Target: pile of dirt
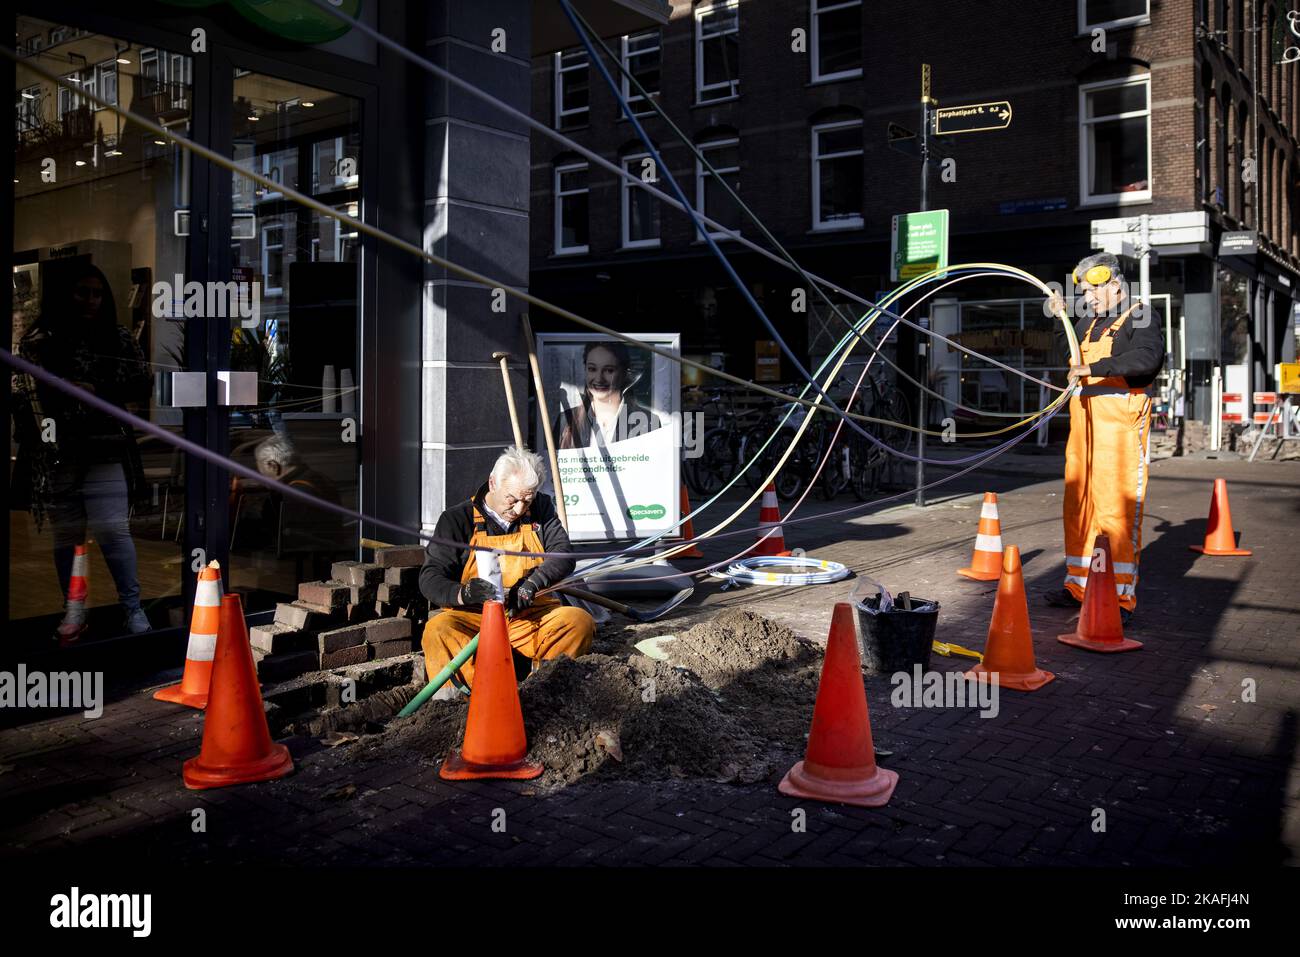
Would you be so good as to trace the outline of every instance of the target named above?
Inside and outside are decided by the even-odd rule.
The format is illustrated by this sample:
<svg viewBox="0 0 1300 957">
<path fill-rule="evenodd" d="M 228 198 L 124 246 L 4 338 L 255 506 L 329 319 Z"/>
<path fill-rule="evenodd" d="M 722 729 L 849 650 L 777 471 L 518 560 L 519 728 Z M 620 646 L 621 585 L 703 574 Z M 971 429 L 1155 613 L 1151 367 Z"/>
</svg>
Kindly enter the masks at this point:
<svg viewBox="0 0 1300 957">
<path fill-rule="evenodd" d="M 769 673 L 820 657 L 820 652 L 813 644 L 800 638 L 787 627 L 749 611 L 725 610 L 711 621 L 697 624 L 664 647 L 672 664 L 692 670 L 712 688 L 721 689 L 739 681 L 749 684 L 766 682 Z"/>
<path fill-rule="evenodd" d="M 668 780 L 687 777 L 748 785 L 781 775 L 803 752 L 823 657 L 820 648 L 777 623 L 747 611 L 724 611 L 709 621 L 692 627 L 664 647 L 670 660 L 654 660 L 633 650 L 632 643 L 644 635 L 630 629 L 606 638 L 599 653 L 545 662 L 519 686 L 532 760 L 540 761 L 547 770 L 533 786 L 543 791 L 561 787 L 598 772 L 601 779 Z M 409 718 L 393 718 L 381 736 L 361 739 L 372 747 L 409 752 L 413 761 L 433 763 L 461 745 L 468 711 L 467 699 L 430 702 Z"/>
</svg>

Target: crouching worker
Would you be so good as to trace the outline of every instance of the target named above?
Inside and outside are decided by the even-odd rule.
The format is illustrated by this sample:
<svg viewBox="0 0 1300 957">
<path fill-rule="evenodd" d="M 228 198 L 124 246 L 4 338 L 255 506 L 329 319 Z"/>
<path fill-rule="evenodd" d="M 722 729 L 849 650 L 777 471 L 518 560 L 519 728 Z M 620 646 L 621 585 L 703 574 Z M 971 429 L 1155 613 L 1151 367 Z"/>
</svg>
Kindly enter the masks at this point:
<svg viewBox="0 0 1300 957">
<path fill-rule="evenodd" d="M 479 575 L 476 549 L 560 553 L 571 552 L 571 545 L 551 497 L 538 492 L 545 471 L 541 457 L 534 452 L 511 446 L 499 456 L 486 483 L 470 499 L 448 509 L 440 516 L 434 535 L 439 539 L 465 543 L 458 547 L 431 541 L 419 577 L 420 590 L 430 603 L 444 609 L 428 619 L 422 641 L 427 677 L 434 678 L 480 630 L 482 603 L 496 596 L 494 586 Z M 499 556 L 509 629 L 509 641 L 514 650 L 536 662 L 564 655 L 577 657 L 589 652 L 596 625 L 586 610 L 561 604 L 554 595 L 537 596 L 539 591 L 572 573 L 576 561 L 566 557 L 535 558 L 508 554 Z M 454 693 L 453 686 L 467 691 L 473 684 L 474 658 L 469 659 L 437 695 L 442 698 Z"/>
</svg>

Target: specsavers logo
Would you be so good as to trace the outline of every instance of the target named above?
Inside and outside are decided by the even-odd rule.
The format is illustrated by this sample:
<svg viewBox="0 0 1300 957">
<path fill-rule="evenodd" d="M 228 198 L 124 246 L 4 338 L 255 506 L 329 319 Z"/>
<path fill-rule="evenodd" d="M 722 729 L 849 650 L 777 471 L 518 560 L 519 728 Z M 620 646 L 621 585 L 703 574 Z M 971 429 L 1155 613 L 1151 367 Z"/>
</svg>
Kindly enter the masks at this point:
<svg viewBox="0 0 1300 957">
<path fill-rule="evenodd" d="M 657 504 L 650 504 L 648 505 L 631 505 L 626 509 L 626 513 L 629 518 L 635 521 L 648 520 L 658 520 L 663 518 L 666 514 L 666 509 L 663 505 Z"/>
</svg>

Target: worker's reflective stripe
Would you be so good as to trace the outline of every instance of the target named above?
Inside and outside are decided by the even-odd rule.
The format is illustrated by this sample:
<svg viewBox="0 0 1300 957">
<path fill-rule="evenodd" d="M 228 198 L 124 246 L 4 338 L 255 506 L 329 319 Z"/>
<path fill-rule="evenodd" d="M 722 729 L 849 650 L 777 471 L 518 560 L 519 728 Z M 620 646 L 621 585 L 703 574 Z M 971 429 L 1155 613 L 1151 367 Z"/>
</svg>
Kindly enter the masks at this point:
<svg viewBox="0 0 1300 957">
<path fill-rule="evenodd" d="M 1127 584 L 1116 582 L 1116 588 L 1117 594 L 1121 596 L 1129 596 L 1134 595 L 1136 586 L 1133 584 Z"/>
<path fill-rule="evenodd" d="M 1109 385 L 1087 385 L 1079 387 L 1077 394 L 1083 397 L 1121 396 L 1126 397 L 1131 395 L 1142 394 L 1145 390 L 1124 389 Z"/>
<path fill-rule="evenodd" d="M 975 546 L 975 550 L 980 551 L 992 551 L 1000 554 L 1003 550 L 1000 535 L 990 535 L 978 533 Z"/>
<path fill-rule="evenodd" d="M 983 519 L 999 519 L 996 503 L 986 502 L 982 506 L 980 516 Z"/>
<path fill-rule="evenodd" d="M 1113 569 L 1116 575 L 1132 575 L 1136 574 L 1137 568 L 1137 563 L 1113 562 Z"/>
<path fill-rule="evenodd" d="M 1135 594 L 1136 587 L 1136 583 L 1129 583 L 1116 581 L 1116 591 L 1118 596 L 1129 596 Z M 1073 575 L 1067 575 L 1065 579 L 1067 584 L 1072 583 L 1086 588 L 1087 582 L 1087 576 Z"/>
<path fill-rule="evenodd" d="M 1066 564 L 1071 566 L 1086 567 L 1090 566 L 1090 559 L 1083 556 L 1067 555 L 1065 557 Z"/>
<path fill-rule="evenodd" d="M 1073 583 L 1082 586 L 1086 586 L 1087 578 L 1083 576 L 1068 574 L 1065 579 L 1067 583 Z"/>
<path fill-rule="evenodd" d="M 209 661 L 214 659 L 217 635 L 213 634 L 207 635 L 191 632 L 189 636 L 186 656 L 187 660 L 204 661 Z"/>
</svg>

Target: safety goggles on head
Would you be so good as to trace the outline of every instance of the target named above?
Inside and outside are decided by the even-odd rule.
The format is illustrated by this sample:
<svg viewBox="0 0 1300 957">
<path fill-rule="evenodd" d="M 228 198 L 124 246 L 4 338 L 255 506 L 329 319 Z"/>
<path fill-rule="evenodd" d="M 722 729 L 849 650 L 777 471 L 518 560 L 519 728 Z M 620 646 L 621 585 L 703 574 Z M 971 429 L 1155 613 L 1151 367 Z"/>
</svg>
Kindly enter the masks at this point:
<svg viewBox="0 0 1300 957">
<path fill-rule="evenodd" d="M 1088 268 L 1084 274 L 1082 281 L 1093 287 L 1103 286 L 1114 278 L 1114 274 L 1109 266 L 1102 264 L 1098 264 Z M 1072 273 L 1073 282 L 1077 286 L 1081 284 L 1077 267 Z"/>
</svg>

